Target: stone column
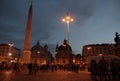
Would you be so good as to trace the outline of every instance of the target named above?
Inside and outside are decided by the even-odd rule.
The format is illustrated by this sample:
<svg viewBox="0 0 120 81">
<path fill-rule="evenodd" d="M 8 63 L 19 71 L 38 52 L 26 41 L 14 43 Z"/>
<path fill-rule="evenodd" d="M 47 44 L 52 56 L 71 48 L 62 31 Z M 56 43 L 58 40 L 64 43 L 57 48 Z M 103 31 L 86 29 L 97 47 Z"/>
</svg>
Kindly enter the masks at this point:
<svg viewBox="0 0 120 81">
<path fill-rule="evenodd" d="M 29 9 L 28 18 L 26 28 L 26 34 L 24 44 L 24 48 L 22 52 L 22 63 L 29 63 L 30 62 L 31 54 L 30 48 L 31 38 L 32 24 L 32 3 Z"/>
</svg>

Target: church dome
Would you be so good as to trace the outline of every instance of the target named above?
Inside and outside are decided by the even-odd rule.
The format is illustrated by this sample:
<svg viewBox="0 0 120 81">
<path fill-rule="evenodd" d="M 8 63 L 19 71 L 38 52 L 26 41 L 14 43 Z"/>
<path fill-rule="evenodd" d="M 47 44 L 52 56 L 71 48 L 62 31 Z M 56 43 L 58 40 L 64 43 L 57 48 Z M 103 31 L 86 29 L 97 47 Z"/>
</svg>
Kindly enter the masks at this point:
<svg viewBox="0 0 120 81">
<path fill-rule="evenodd" d="M 38 40 L 36 44 L 37 45 L 34 45 L 31 49 L 31 51 L 36 50 L 43 50 L 43 48 L 40 44 Z"/>
<path fill-rule="evenodd" d="M 58 47 L 58 50 L 60 50 L 72 52 L 72 49 L 70 45 L 69 45 L 67 40 L 64 40 L 62 45 Z"/>
<path fill-rule="evenodd" d="M 72 52 L 72 49 L 70 45 L 65 45 L 67 46 L 62 45 L 60 46 L 59 46 L 58 50 L 64 50 Z"/>
</svg>

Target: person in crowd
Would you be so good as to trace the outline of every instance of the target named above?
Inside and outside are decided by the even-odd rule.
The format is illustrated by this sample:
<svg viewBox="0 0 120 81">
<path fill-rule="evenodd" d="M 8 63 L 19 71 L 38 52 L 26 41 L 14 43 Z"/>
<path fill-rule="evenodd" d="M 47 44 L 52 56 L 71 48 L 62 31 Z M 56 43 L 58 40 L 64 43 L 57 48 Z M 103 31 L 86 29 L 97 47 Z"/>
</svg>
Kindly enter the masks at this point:
<svg viewBox="0 0 120 81">
<path fill-rule="evenodd" d="M 112 79 L 115 80 L 117 79 L 118 81 L 120 78 L 119 79 L 120 74 L 120 63 L 118 59 L 111 59 L 110 68 L 111 66 Z"/>
<path fill-rule="evenodd" d="M 32 69 L 34 74 L 36 74 L 36 73 L 38 70 L 38 65 L 36 60 L 33 64 L 33 69 Z"/>
<path fill-rule="evenodd" d="M 91 79 L 97 81 L 98 80 L 97 75 L 98 77 L 98 65 L 96 61 L 97 60 L 91 60 L 90 68 L 91 70 Z"/>
<path fill-rule="evenodd" d="M 33 70 L 33 65 L 34 64 L 30 63 L 29 62 L 28 67 L 29 74 L 32 74 L 33 73 L 32 68 Z"/>
<path fill-rule="evenodd" d="M 99 71 L 100 77 L 100 79 L 103 80 L 107 81 L 111 80 L 109 72 L 109 68 L 108 70 L 109 66 L 108 62 L 103 58 L 105 57 L 102 57 L 99 63 L 100 73 Z"/>
</svg>

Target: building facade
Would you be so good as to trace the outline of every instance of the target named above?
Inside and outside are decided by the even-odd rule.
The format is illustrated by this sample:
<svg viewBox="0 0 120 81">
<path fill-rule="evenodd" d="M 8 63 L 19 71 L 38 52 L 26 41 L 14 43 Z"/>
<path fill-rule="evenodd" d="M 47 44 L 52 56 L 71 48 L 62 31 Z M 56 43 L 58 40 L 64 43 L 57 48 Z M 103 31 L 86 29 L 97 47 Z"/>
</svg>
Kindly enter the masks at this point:
<svg viewBox="0 0 120 81">
<path fill-rule="evenodd" d="M 0 62 L 18 62 L 20 59 L 20 53 L 21 53 L 20 49 L 17 48 L 8 44 L 0 44 Z"/>
<path fill-rule="evenodd" d="M 109 51 L 113 48 L 114 48 L 114 44 L 90 44 L 92 45 L 87 45 L 83 46 L 82 53 L 83 58 L 84 56 L 84 61 L 87 62 L 88 55 L 89 56 L 98 56 L 109 55 L 113 55 L 112 52 L 113 51 Z"/>
<path fill-rule="evenodd" d="M 53 61 L 53 59 L 52 55 L 48 49 L 48 46 L 46 45 L 44 45 L 44 47 L 41 46 L 38 40 L 36 44 L 37 45 L 34 45 L 31 49 L 31 62 L 33 62 L 37 61 L 37 63 L 41 65 L 46 64 L 51 64 Z"/>
<path fill-rule="evenodd" d="M 57 44 L 56 49 L 55 60 L 56 64 L 61 64 L 62 65 L 69 64 L 73 63 L 73 57 L 74 55 L 72 53 L 72 49 L 70 45 L 68 44 L 67 40 L 64 40 L 62 45 L 58 46 Z"/>
<path fill-rule="evenodd" d="M 82 64 L 83 62 L 83 58 L 81 54 L 76 54 L 78 55 L 74 55 L 73 62 L 75 64 Z"/>
<path fill-rule="evenodd" d="M 87 45 L 83 46 L 82 53 L 82 54 L 84 57 L 91 56 L 105 55 L 107 55 L 111 54 L 110 48 L 111 50 L 114 46 L 114 44 L 90 44 L 92 45 Z"/>
<path fill-rule="evenodd" d="M 119 35 L 117 31 L 115 34 L 115 38 L 114 39 L 115 43 L 113 44 L 95 44 L 87 45 L 83 46 L 82 53 L 83 58 L 84 56 L 84 61 L 87 61 L 87 57 L 90 56 L 100 56 L 107 55 L 111 55 L 115 56 L 119 58 L 120 56 L 120 33 Z"/>
</svg>

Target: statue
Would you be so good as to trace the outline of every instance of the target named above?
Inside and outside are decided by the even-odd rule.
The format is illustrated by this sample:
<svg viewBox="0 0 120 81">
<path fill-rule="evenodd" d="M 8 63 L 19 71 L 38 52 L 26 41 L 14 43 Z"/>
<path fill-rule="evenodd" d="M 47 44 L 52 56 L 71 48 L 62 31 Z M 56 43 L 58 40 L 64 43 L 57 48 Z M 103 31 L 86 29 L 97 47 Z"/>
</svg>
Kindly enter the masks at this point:
<svg viewBox="0 0 120 81">
<path fill-rule="evenodd" d="M 120 34 L 119 35 L 117 31 L 115 34 L 114 42 L 115 40 L 116 44 L 116 45 L 120 44 L 120 36 L 119 38 Z"/>
</svg>

